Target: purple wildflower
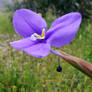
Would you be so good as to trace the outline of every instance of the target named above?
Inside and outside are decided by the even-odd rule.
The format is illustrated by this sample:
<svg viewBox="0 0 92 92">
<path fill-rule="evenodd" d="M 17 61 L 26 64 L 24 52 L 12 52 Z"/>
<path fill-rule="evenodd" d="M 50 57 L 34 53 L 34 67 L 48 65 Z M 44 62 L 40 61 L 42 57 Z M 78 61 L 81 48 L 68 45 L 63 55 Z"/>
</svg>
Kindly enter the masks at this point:
<svg viewBox="0 0 92 92">
<path fill-rule="evenodd" d="M 19 9 L 21 10 L 17 10 L 14 15 L 13 19 L 13 23 L 16 33 L 17 33 L 23 37 L 23 39 L 21 40 L 16 41 L 12 42 L 9 43 L 15 48 L 20 50 L 24 50 L 27 54 L 37 57 L 42 57 L 46 56 L 50 53 L 51 49 L 51 46 L 57 47 L 61 47 L 64 46 L 69 43 L 73 40 L 76 34 L 81 22 L 81 14 L 77 12 L 73 12 L 65 15 L 61 17 L 56 19 L 51 25 L 48 31 L 46 31 L 47 29 L 47 25 L 44 19 L 40 16 L 34 12 L 30 10 L 26 9 Z"/>
</svg>

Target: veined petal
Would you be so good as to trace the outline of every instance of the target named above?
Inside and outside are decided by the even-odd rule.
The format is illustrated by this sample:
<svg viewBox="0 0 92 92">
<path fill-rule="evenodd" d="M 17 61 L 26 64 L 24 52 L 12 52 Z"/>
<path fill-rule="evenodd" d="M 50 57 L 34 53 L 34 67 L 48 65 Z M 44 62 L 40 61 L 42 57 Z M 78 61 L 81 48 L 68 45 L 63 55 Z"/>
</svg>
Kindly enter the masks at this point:
<svg viewBox="0 0 92 92">
<path fill-rule="evenodd" d="M 74 39 L 75 35 L 77 32 L 81 22 L 81 14 L 79 13 L 77 13 L 75 17 L 75 14 L 72 15 L 72 17 L 68 17 L 67 19 L 67 22 L 65 20 L 65 24 L 64 22 L 56 25 L 56 26 L 50 29 L 49 28 L 49 32 L 47 34 L 48 37 L 47 42 L 53 46 L 58 47 L 64 46 L 65 45 L 69 43 Z M 69 22 L 68 21 L 68 20 L 70 21 L 71 20 L 73 21 Z M 72 18 L 70 19 L 68 19 L 68 18 Z"/>
<path fill-rule="evenodd" d="M 50 51 L 50 45 L 46 43 L 40 43 L 36 44 L 28 48 L 25 48 L 24 50 L 26 53 L 35 57 L 44 57 L 48 55 Z"/>
<path fill-rule="evenodd" d="M 24 38 L 24 39 L 12 42 L 10 42 L 10 44 L 13 48 L 18 49 L 22 49 L 27 48 L 37 43 L 36 41 L 32 41 L 30 37 L 28 38 Z"/>
<path fill-rule="evenodd" d="M 49 31 L 52 31 L 50 29 L 54 28 L 55 27 L 60 24 L 61 24 L 62 27 L 66 26 L 74 22 L 78 19 L 79 19 L 79 16 L 81 16 L 80 13 L 76 12 L 73 12 L 66 14 L 56 19 L 51 25 Z"/>
<path fill-rule="evenodd" d="M 26 9 L 19 9 L 21 10 L 17 10 L 14 14 L 13 21 L 14 28 L 16 32 L 17 33 L 22 36 L 24 37 L 28 37 L 32 35 L 34 33 L 41 34 L 43 28 L 45 28 L 46 30 L 47 26 L 47 25 L 44 19 L 36 13 L 30 10 Z"/>
</svg>

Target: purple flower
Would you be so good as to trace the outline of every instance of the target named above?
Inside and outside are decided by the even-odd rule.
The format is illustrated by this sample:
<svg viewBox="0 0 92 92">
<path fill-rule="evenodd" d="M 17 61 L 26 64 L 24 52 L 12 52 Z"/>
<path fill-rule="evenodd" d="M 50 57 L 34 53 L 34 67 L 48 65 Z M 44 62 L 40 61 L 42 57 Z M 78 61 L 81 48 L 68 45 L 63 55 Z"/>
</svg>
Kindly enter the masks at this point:
<svg viewBox="0 0 92 92">
<path fill-rule="evenodd" d="M 61 17 L 56 19 L 51 25 L 48 31 L 47 30 L 47 25 L 44 19 L 40 16 L 34 12 L 30 10 L 26 9 L 22 9 L 18 10 L 14 13 L 13 22 L 14 27 L 16 32 L 17 33 L 23 37 L 23 39 L 22 40 L 14 41 L 15 42 L 10 42 L 10 43 L 13 47 L 14 48 L 15 48 L 19 50 L 24 50 L 27 54 L 37 57 L 42 57 L 46 56 L 50 53 L 51 49 L 51 46 L 57 47 L 61 47 L 64 46 L 69 43 L 73 40 L 77 32 L 81 22 L 81 14 L 77 12 L 73 12 L 65 15 Z"/>
</svg>

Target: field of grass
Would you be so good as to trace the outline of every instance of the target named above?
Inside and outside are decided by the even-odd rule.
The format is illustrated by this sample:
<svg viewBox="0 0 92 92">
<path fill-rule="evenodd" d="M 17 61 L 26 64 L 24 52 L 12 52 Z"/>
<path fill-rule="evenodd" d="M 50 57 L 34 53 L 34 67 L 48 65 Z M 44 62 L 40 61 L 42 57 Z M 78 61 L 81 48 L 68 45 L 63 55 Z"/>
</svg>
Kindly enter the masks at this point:
<svg viewBox="0 0 92 92">
<path fill-rule="evenodd" d="M 19 51 L 12 48 L 9 44 L 10 41 L 12 41 L 20 39 L 20 36 L 15 33 L 11 23 L 9 19 L 10 14 L 4 14 L 0 13 L 0 92 L 91 92 L 92 90 L 92 80 L 88 77 L 73 67 L 61 58 L 60 62 L 63 69 L 60 73 L 56 71 L 56 67 L 58 66 L 58 56 L 55 55 L 51 53 L 47 56 L 49 57 L 41 58 L 36 58 L 28 55 L 22 51 Z M 92 20 L 91 22 L 86 20 L 87 21 L 83 20 L 80 28 L 74 40 L 69 44 L 64 47 L 60 48 L 57 49 L 61 50 L 67 52 L 67 53 L 83 59 L 88 61 L 88 62 L 92 63 Z M 47 19 L 48 26 L 50 25 L 53 19 L 49 18 L 51 19 Z"/>
</svg>

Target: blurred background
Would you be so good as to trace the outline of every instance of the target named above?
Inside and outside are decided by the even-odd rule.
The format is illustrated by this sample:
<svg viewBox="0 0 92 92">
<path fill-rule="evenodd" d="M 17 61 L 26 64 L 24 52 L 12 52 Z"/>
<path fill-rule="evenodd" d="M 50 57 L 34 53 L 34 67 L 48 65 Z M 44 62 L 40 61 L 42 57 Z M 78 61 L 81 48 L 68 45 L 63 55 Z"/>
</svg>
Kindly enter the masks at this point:
<svg viewBox="0 0 92 92">
<path fill-rule="evenodd" d="M 18 40 L 22 37 L 15 33 L 12 23 L 12 19 L 14 12 L 18 9 L 23 8 L 27 8 L 32 10 L 38 13 L 43 16 L 47 23 L 48 27 L 49 28 L 51 24 L 56 18 L 61 16 L 70 12 L 80 12 L 82 15 L 82 22 L 79 30 L 74 40 L 69 44 L 63 47 L 58 49 L 66 52 L 67 53 L 72 55 L 83 59 L 88 61 L 88 62 L 92 63 L 92 0 L 0 0 L 0 92 L 91 92 L 92 90 L 92 80 L 88 77 L 70 65 L 61 58 L 61 65 L 63 69 L 63 71 L 59 73 L 55 70 L 58 65 L 58 58 L 57 56 L 50 53 L 48 57 L 42 58 L 35 58 L 31 56 L 28 55 L 22 51 L 17 51 L 19 50 L 14 49 L 10 46 L 9 42 L 13 41 Z"/>
<path fill-rule="evenodd" d="M 8 8 L 5 10 L 10 11 L 15 11 L 17 9 L 23 8 L 27 8 L 33 10 L 33 11 L 42 13 L 43 16 L 46 16 L 46 14 L 49 10 L 50 9 L 52 14 L 56 15 L 56 16 L 60 15 L 59 16 L 63 14 L 75 11 L 81 12 L 83 16 L 83 17 L 88 18 L 89 18 L 92 13 L 92 0 L 86 0 L 88 1 L 84 0 L 53 0 L 55 1 L 51 0 L 8 0 L 8 3 L 7 0 L 1 0 L 0 3 L 0 7 L 2 11 L 4 7 Z"/>
</svg>

